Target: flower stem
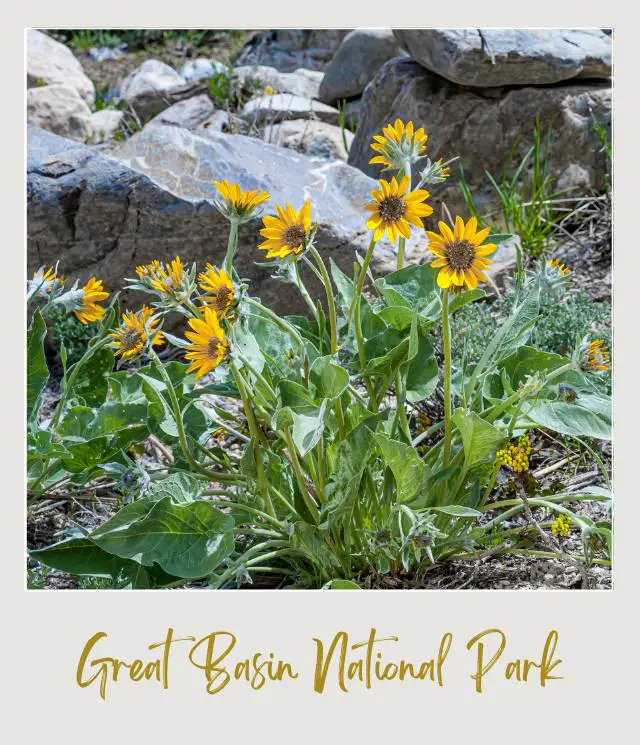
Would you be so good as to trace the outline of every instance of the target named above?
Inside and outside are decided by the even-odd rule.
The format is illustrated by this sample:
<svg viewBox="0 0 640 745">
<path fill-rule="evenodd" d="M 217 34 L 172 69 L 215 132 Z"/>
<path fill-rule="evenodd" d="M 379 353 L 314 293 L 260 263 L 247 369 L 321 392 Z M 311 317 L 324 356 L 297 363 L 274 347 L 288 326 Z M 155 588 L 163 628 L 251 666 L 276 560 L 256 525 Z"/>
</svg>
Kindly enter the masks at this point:
<svg viewBox="0 0 640 745">
<path fill-rule="evenodd" d="M 233 266 L 233 260 L 238 240 L 238 222 L 234 219 L 230 219 L 230 228 L 227 251 L 225 256 L 224 269 L 231 278 Z"/>
<path fill-rule="evenodd" d="M 197 472 L 208 477 L 213 481 L 222 482 L 234 482 L 244 480 L 239 475 L 231 473 L 218 473 L 210 470 L 202 466 L 193 456 L 189 449 L 179 404 L 175 390 L 172 382 L 162 363 L 153 349 L 149 347 L 148 353 L 159 372 L 167 389 L 174 419 L 175 419 L 179 442 L 185 458 L 191 467 Z"/>
<path fill-rule="evenodd" d="M 405 245 L 406 239 L 401 235 L 398 242 L 397 268 L 397 270 L 401 270 L 404 266 Z"/>
<path fill-rule="evenodd" d="M 240 394 L 252 441 L 257 474 L 262 494 L 265 504 L 267 512 L 275 517 L 276 513 L 269 494 L 269 489 L 265 474 L 260 443 L 260 431 L 258 427 L 253 409 L 244 384 L 244 381 L 234 362 L 231 362 L 229 366 Z"/>
<path fill-rule="evenodd" d="M 315 260 L 319 270 L 326 292 L 330 323 L 331 341 L 331 354 L 334 355 L 337 353 L 337 325 L 335 304 L 332 285 L 324 262 L 314 246 L 310 245 L 308 250 Z"/>
<path fill-rule="evenodd" d="M 449 315 L 449 291 L 445 288 L 443 291 L 442 304 L 442 330 L 444 361 L 444 421 L 445 425 L 443 455 L 443 469 L 446 470 L 449 465 L 451 450 L 452 423 L 451 419 L 452 415 L 451 396 L 451 345 Z M 440 503 L 443 504 L 446 490 L 447 480 L 445 479 L 442 484 L 440 495 Z"/>
</svg>

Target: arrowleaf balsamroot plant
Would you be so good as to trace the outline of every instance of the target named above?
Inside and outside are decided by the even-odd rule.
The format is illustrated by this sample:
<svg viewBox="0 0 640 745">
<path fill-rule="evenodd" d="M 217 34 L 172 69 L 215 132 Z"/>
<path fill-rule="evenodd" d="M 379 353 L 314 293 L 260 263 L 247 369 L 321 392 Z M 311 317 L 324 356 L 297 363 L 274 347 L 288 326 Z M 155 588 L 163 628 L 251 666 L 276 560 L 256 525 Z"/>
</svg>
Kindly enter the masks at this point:
<svg viewBox="0 0 640 745">
<path fill-rule="evenodd" d="M 607 490 L 523 496 L 532 448 L 528 432 L 537 428 L 581 438 L 610 439 L 610 401 L 597 380 L 609 366 L 608 350 L 597 339 L 578 339 L 570 357 L 541 351 L 529 344 L 543 292 L 562 292 L 572 277 L 557 261 L 518 273 L 515 299 L 507 319 L 492 331 L 479 361 L 471 367 L 452 365 L 451 317 L 465 305 L 481 299 L 492 252 L 500 238 L 471 218 L 438 223 L 438 232 L 426 232 L 424 263 L 404 266 L 404 242 L 414 232 L 424 236 L 422 219 L 433 212 L 426 186 L 447 179 L 448 164 L 428 159 L 413 188 L 412 171 L 425 152 L 427 135 L 398 120 L 373 139 L 374 161 L 392 172 L 363 207 L 363 222 L 371 232 L 369 248 L 350 276 L 324 257 L 313 220 L 313 204 L 298 197 L 262 217 L 262 249 L 278 274 L 297 287 L 309 310 L 308 317 L 277 315 L 253 295 L 234 267 L 239 224 L 258 218 L 270 195 L 222 181 L 212 202 L 229 221 L 228 249 L 223 266 L 185 267 L 178 257 L 139 267 L 127 286 L 150 295 L 149 305 L 119 316 L 118 304 L 95 278 L 68 290 L 53 268 L 40 268 L 28 286 L 28 500 L 44 498 L 64 486 L 89 489 L 102 478 L 112 479 L 123 498 L 120 509 L 95 531 L 68 533 L 61 541 L 31 554 L 45 564 L 78 575 L 112 578 L 121 587 L 172 587 L 196 580 L 214 588 L 233 588 L 259 575 L 278 575 L 295 587 L 355 587 L 366 574 L 411 572 L 454 557 L 473 557 L 487 550 L 539 554 L 506 521 L 531 507 L 545 509 L 554 520 L 550 541 L 575 528 L 582 532 L 584 551 L 579 561 L 609 563 L 611 526 L 573 513 L 566 505 L 584 499 L 610 500 Z M 51 417 L 39 412 L 48 375 L 44 352 L 45 316 L 61 306 L 95 328 L 95 335 L 81 359 L 67 368 L 64 347 L 61 397 Z M 444 416 L 415 437 L 410 429 L 407 408 L 431 397 L 441 379 L 444 387 Z M 397 245 L 397 270 L 371 281 L 368 269 L 378 241 L 384 234 Z M 166 466 L 146 467 L 134 456 L 151 436 L 169 455 Z M 300 275 L 299 263 L 306 265 L 326 289 L 326 306 L 314 303 Z M 521 486 L 515 498 L 495 502 L 493 493 L 501 467 Z M 164 317 L 181 313 L 185 320 L 184 338 L 163 330 Z M 439 368 L 431 338 L 440 330 L 444 362 Z M 160 359 L 160 349 L 174 347 L 183 361 Z M 568 400 L 563 385 L 576 394 Z M 236 405 L 221 407 L 222 397 Z"/>
</svg>

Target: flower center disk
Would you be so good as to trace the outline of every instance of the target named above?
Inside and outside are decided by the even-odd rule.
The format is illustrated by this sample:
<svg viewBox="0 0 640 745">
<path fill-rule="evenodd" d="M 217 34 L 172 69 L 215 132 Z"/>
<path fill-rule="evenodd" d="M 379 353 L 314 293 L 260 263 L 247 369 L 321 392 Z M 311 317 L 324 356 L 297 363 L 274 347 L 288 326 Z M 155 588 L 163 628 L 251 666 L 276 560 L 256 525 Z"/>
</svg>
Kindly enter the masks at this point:
<svg viewBox="0 0 640 745">
<path fill-rule="evenodd" d="M 466 241 L 457 241 L 450 244 L 447 249 L 447 256 L 450 266 L 457 270 L 465 270 L 470 268 L 473 263 L 475 255 L 474 247 Z"/>
<path fill-rule="evenodd" d="M 227 287 L 220 287 L 212 297 L 211 305 L 217 312 L 221 312 L 226 310 L 232 291 Z"/>
<path fill-rule="evenodd" d="M 303 242 L 306 235 L 304 228 L 299 225 L 292 225 L 283 233 L 283 240 L 290 248 L 298 248 Z"/>
<path fill-rule="evenodd" d="M 379 204 L 379 213 L 383 220 L 388 221 L 395 221 L 401 219 L 405 213 L 405 204 L 403 198 L 396 196 L 390 196 L 382 200 Z"/>
</svg>

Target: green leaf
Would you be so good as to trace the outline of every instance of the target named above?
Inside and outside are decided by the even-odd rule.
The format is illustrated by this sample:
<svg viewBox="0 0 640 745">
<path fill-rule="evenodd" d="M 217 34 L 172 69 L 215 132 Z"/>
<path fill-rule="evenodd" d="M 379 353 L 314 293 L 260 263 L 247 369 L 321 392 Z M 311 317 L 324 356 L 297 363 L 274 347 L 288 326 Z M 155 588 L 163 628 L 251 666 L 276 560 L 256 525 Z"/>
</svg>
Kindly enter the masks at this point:
<svg viewBox="0 0 640 745">
<path fill-rule="evenodd" d="M 549 372 L 565 365 L 569 362 L 568 358 L 557 354 L 545 352 L 529 346 L 522 346 L 509 356 L 501 360 L 500 365 L 506 372 L 514 390 L 525 380 L 528 375 L 532 375 L 538 372 Z M 558 381 L 564 380 L 561 376 Z M 573 374 L 568 370 L 568 375 Z"/>
<path fill-rule="evenodd" d="M 425 399 L 432 395 L 436 388 L 438 383 L 439 369 L 435 358 L 433 346 L 427 335 L 419 334 L 417 352 L 409 364 L 406 379 L 406 388 L 407 400 L 411 403 L 416 403 Z"/>
<path fill-rule="evenodd" d="M 174 504 L 180 504 L 192 502 L 199 498 L 203 489 L 203 482 L 188 473 L 173 473 L 166 477 L 151 484 L 146 499 L 157 501 L 169 496 Z"/>
<path fill-rule="evenodd" d="M 505 438 L 504 434 L 491 424 L 487 422 L 474 412 L 458 408 L 454 413 L 452 419 L 462 436 L 466 467 L 470 468 L 493 457 L 497 447 Z"/>
<path fill-rule="evenodd" d="M 376 280 L 375 284 L 385 298 L 390 300 L 389 304 L 395 304 L 399 295 L 413 308 L 424 305 L 432 299 L 432 295 L 436 292 L 436 284 L 435 280 L 437 272 L 429 264 L 411 265 Z M 390 289 L 392 293 L 388 294 Z"/>
<path fill-rule="evenodd" d="M 233 518 L 219 511 L 206 502 L 198 501 L 180 505 L 173 504 L 170 497 L 165 497 L 154 505 L 147 516 L 125 527 L 100 533 L 97 539 L 94 531 L 93 537 L 101 548 L 123 558 L 134 558 L 146 567 L 156 563 L 168 573 L 178 577 L 195 578 L 207 576 L 234 551 Z"/>
<path fill-rule="evenodd" d="M 375 433 L 374 438 L 384 462 L 391 470 L 396 482 L 399 501 L 415 508 L 427 506 L 430 471 L 428 467 L 421 459 L 412 446 L 393 440 L 381 433 Z"/>
<path fill-rule="evenodd" d="M 111 435 L 130 428 L 137 428 L 146 425 L 148 412 L 146 404 L 124 404 L 117 402 L 108 402 L 96 409 L 87 407 L 77 406 L 67 411 L 58 431 L 64 439 L 79 442 L 87 442 L 94 439 Z"/>
<path fill-rule="evenodd" d="M 312 394 L 316 400 L 325 399 L 333 399 L 337 398 L 347 389 L 349 382 L 349 375 L 347 371 L 337 363 L 333 357 L 329 356 L 315 358 L 309 373 L 309 378 Z"/>
<path fill-rule="evenodd" d="M 324 399 L 319 407 L 308 413 L 299 413 L 292 410 L 293 421 L 292 432 L 291 430 L 293 440 L 302 457 L 312 450 L 322 437 L 324 430 L 324 424 L 328 400 Z"/>
<path fill-rule="evenodd" d="M 73 395 L 81 399 L 89 406 L 97 406 L 105 402 L 108 390 L 108 382 L 107 375 L 113 370 L 114 362 L 114 356 L 112 350 L 105 348 L 101 348 L 96 351 L 84 362 L 73 386 Z"/>
<path fill-rule="evenodd" d="M 52 545 L 46 548 L 37 550 L 31 550 L 28 555 L 52 568 L 75 575 L 86 576 L 115 577 L 131 573 L 135 567 L 135 562 L 114 555 L 105 551 L 89 538 L 73 538 Z"/>
<path fill-rule="evenodd" d="M 592 395 L 579 395 L 572 403 L 561 401 L 541 401 L 523 406 L 523 413 L 536 424 L 562 434 L 576 436 L 584 436 L 604 440 L 610 440 L 612 435 L 611 430 L 611 403 L 609 399 Z"/>
<path fill-rule="evenodd" d="M 27 336 L 27 419 L 31 420 L 35 418 L 38 412 L 42 393 L 48 380 L 49 374 L 44 351 L 44 341 L 47 331 L 46 325 L 39 311 L 36 309 Z"/>
<path fill-rule="evenodd" d="M 410 306 L 392 305 L 384 307 L 375 314 L 392 328 L 401 331 L 410 328 L 414 314 L 414 312 Z"/>
<path fill-rule="evenodd" d="M 477 288 L 457 294 L 450 300 L 449 309 L 450 314 L 458 310 L 468 303 L 473 302 L 486 296 L 485 291 L 479 288 Z"/>
</svg>

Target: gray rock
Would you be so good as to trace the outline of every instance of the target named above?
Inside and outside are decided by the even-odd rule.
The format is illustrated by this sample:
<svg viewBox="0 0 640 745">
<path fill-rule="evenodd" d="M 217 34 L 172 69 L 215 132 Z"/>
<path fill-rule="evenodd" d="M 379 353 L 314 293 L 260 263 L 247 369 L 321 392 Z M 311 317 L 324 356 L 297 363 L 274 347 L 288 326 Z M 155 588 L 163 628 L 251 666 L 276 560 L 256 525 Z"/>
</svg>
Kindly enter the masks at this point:
<svg viewBox="0 0 640 745">
<path fill-rule="evenodd" d="M 255 35 L 236 58 L 235 64 L 252 66 L 259 65 L 271 66 L 282 72 L 291 72 L 299 68 L 322 71 L 330 61 L 336 49 L 349 30 L 333 29 L 281 29 L 279 30 L 267 30 Z"/>
<path fill-rule="evenodd" d="M 191 82 L 177 87 L 161 91 L 153 91 L 139 96 L 129 102 L 131 108 L 141 120 L 143 123 L 162 112 L 173 105 L 191 98 L 207 94 L 207 87 L 205 83 L 199 82 Z"/>
<path fill-rule="evenodd" d="M 277 94 L 257 97 L 247 102 L 243 108 L 243 117 L 258 124 L 265 123 L 274 123 L 289 119 L 317 119 L 332 124 L 339 124 L 339 110 L 318 101 L 289 94 Z"/>
<path fill-rule="evenodd" d="M 461 156 L 467 180 L 475 187 L 486 183 L 485 170 L 498 175 L 513 150 L 515 159 L 521 158 L 531 145 L 536 118 L 545 130 L 550 124 L 553 132 L 549 161 L 551 176 L 560 177 L 572 163 L 579 166 L 587 173 L 590 188 L 603 188 L 606 162 L 593 126 L 592 115 L 605 122 L 611 116 L 611 90 L 607 82 L 583 82 L 547 87 L 532 87 L 507 90 L 500 98 L 488 98 L 475 91 L 462 89 L 425 70 L 413 60 L 392 60 L 384 65 L 363 95 L 360 121 L 347 161 L 375 178 L 380 176 L 380 167 L 368 163 L 373 154 L 370 145 L 373 135 L 398 117 L 405 121 L 412 120 L 416 127 L 424 127 L 429 137 L 425 154 L 434 159 Z M 433 199 L 446 194 L 449 207 L 465 209 L 460 191 L 453 178 L 443 187 L 433 188 Z"/>
<path fill-rule="evenodd" d="M 75 89 L 89 106 L 93 106 L 95 99 L 95 91 L 93 83 L 85 74 L 80 63 L 69 48 L 43 33 L 34 29 L 28 29 L 26 39 L 26 59 L 27 87 L 30 88 L 53 84 L 65 84 Z"/>
<path fill-rule="evenodd" d="M 30 123 L 54 133 L 77 140 L 84 141 L 92 136 L 92 113 L 85 100 L 81 97 L 76 88 L 63 84 L 53 84 L 45 86 L 27 89 L 27 119 Z"/>
<path fill-rule="evenodd" d="M 110 141 L 120 129 L 123 122 L 124 112 L 120 110 L 110 109 L 104 109 L 94 112 L 91 116 L 91 121 L 93 132 L 91 140 L 92 144 L 98 144 Z"/>
<path fill-rule="evenodd" d="M 171 67 L 157 60 L 150 59 L 144 62 L 140 67 L 135 69 L 123 82 L 120 89 L 120 96 L 129 103 L 131 107 L 143 121 L 160 113 L 171 106 L 192 97 L 207 93 L 207 84 L 200 82 L 188 82 Z"/>
<path fill-rule="evenodd" d="M 179 72 L 180 76 L 186 81 L 191 82 L 208 79 L 212 77 L 216 74 L 227 72 L 227 66 L 220 62 L 214 59 L 201 58 L 197 58 L 186 63 L 182 66 Z"/>
<path fill-rule="evenodd" d="M 258 66 L 241 66 L 234 68 L 234 73 L 238 78 L 240 82 L 244 83 L 248 80 L 254 80 L 260 82 L 263 86 L 272 88 L 278 93 L 287 93 L 308 98 L 317 99 L 323 74 L 322 72 L 304 69 L 298 69 L 290 73 L 283 73 L 272 67 L 256 65 Z"/>
<path fill-rule="evenodd" d="M 215 113 L 215 107 L 207 94 L 192 97 L 174 104 L 152 119 L 147 123 L 146 127 L 162 125 L 168 125 L 182 127 L 189 129 L 194 129 L 200 125 Z"/>
<path fill-rule="evenodd" d="M 320 88 L 319 99 L 331 105 L 342 99 L 349 99 L 360 95 L 382 65 L 390 59 L 404 54 L 402 47 L 390 29 L 355 29 L 344 38 L 326 69 Z"/>
<path fill-rule="evenodd" d="M 272 213 L 276 204 L 288 200 L 297 208 L 306 197 L 313 201 L 313 219 L 319 221 L 318 244 L 325 259 L 333 258 L 351 275 L 355 250 L 364 255 L 369 241 L 364 207 L 376 182 L 342 162 L 324 162 L 244 136 L 219 134 L 206 140 L 178 127 L 157 127 L 143 130 L 124 143 L 115 158 L 33 127 L 29 128 L 27 168 L 28 243 L 27 256 L 29 271 L 60 261 L 60 270 L 72 280 L 100 276 L 110 292 L 121 288 L 123 278 L 132 276 L 136 266 L 156 258 L 167 260 L 178 254 L 185 263 L 221 262 L 225 254 L 229 225 L 211 204 L 214 179 L 229 179 L 249 189 L 268 189 L 272 196 L 265 209 Z M 280 313 L 304 312 L 296 290 L 271 278 L 272 270 L 253 264 L 265 260 L 264 253 L 257 250 L 259 220 L 241 227 L 237 263 L 240 274 L 250 279 L 252 292 Z M 388 271 L 394 267 L 394 252 L 385 240 L 377 245 L 372 271 Z M 408 242 L 408 257 L 424 257 L 424 238 L 417 235 Z M 322 298 L 322 290 L 312 275 L 306 276 L 313 297 Z M 145 298 L 123 293 L 125 303 L 138 304 Z"/>
<path fill-rule="evenodd" d="M 142 65 L 131 72 L 122 83 L 120 89 L 120 96 L 129 102 L 134 102 L 138 98 L 150 94 L 169 90 L 183 85 L 187 82 L 181 75 L 168 65 L 158 60 L 148 59 Z"/>
<path fill-rule="evenodd" d="M 317 157 L 329 160 L 347 160 L 348 149 L 353 139 L 353 134 L 349 131 L 344 131 L 348 148 L 345 152 L 341 128 L 324 122 L 307 120 L 294 120 L 266 126 L 263 137 L 264 141 L 269 143 L 303 152 L 312 157 Z"/>
<path fill-rule="evenodd" d="M 542 85 L 560 82 L 573 78 L 607 78 L 611 76 L 611 39 L 599 29 L 469 29 L 441 29 L 395 30 L 394 34 L 414 59 L 427 69 L 461 85 L 486 87 L 509 85 Z"/>
</svg>

